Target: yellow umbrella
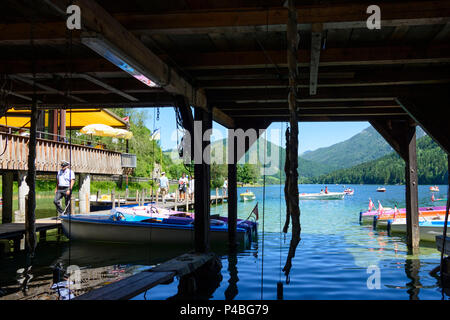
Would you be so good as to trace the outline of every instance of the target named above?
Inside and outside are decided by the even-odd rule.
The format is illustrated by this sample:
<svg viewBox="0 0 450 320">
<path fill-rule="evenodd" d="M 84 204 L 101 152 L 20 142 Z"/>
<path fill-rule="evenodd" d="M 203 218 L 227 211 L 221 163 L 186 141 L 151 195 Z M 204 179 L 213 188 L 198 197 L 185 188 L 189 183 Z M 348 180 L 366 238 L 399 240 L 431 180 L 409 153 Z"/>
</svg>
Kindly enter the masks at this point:
<svg viewBox="0 0 450 320">
<path fill-rule="evenodd" d="M 81 133 L 86 134 L 99 136 L 112 137 L 120 138 L 129 139 L 133 136 L 132 132 L 122 129 L 116 129 L 104 124 L 91 124 L 84 127 L 80 130 Z"/>
</svg>

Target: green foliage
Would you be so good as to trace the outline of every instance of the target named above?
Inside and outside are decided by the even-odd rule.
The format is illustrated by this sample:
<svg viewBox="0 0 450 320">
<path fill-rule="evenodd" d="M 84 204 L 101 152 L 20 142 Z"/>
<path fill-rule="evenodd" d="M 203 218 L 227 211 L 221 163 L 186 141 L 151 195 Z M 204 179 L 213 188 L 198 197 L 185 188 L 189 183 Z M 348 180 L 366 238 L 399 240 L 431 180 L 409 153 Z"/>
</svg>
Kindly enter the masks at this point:
<svg viewBox="0 0 450 320">
<path fill-rule="evenodd" d="M 257 183 L 259 178 L 260 178 L 260 165 L 254 164 L 245 163 L 245 164 L 237 166 L 237 180 L 240 182 L 248 184 L 249 183 Z"/>
<path fill-rule="evenodd" d="M 211 188 L 219 188 L 223 186 L 224 181 L 227 176 L 228 172 L 227 165 L 225 164 L 216 164 L 214 161 L 211 165 L 210 170 L 211 184 Z"/>
<path fill-rule="evenodd" d="M 309 180 L 308 182 L 321 184 L 326 183 L 351 184 L 405 184 L 405 162 L 394 152 L 375 160 L 357 165 L 353 167 L 339 170 Z M 417 140 L 417 156 L 418 178 L 419 184 L 446 184 L 448 179 L 447 156 L 437 144 L 429 137 L 425 136 Z"/>
</svg>

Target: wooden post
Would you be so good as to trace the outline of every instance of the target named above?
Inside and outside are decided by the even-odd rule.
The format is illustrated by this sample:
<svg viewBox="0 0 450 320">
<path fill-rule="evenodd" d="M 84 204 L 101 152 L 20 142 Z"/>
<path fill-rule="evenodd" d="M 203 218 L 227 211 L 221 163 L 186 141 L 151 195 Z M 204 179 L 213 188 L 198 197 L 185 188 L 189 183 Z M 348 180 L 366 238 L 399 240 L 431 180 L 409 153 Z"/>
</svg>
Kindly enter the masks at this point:
<svg viewBox="0 0 450 320">
<path fill-rule="evenodd" d="M 178 199 L 178 190 L 176 190 L 175 195 L 175 205 L 174 210 L 177 211 L 178 205 L 177 207 Z"/>
<path fill-rule="evenodd" d="M 34 256 L 37 242 L 36 235 L 35 217 L 36 199 L 35 181 L 36 179 L 36 146 L 37 142 L 36 138 L 37 130 L 37 119 L 38 115 L 36 93 L 33 96 L 33 101 L 31 106 L 30 135 L 28 147 L 28 168 L 26 180 L 29 189 L 26 214 L 25 217 L 25 239 L 27 255 L 31 260 Z"/>
<path fill-rule="evenodd" d="M 82 214 L 89 213 L 90 211 L 90 175 L 88 174 L 79 174 L 79 213 Z M 98 199 L 98 194 L 97 197 Z"/>
<path fill-rule="evenodd" d="M 136 199 L 135 197 L 137 205 L 139 205 L 139 190 L 136 190 Z"/>
<path fill-rule="evenodd" d="M 194 232 L 195 252 L 202 253 L 209 251 L 210 243 L 210 158 L 210 154 L 204 154 L 204 151 L 210 143 L 210 134 L 206 134 L 206 132 L 210 132 L 212 125 L 212 114 L 198 107 L 195 107 L 194 142 L 194 167 L 195 185 L 194 189 L 195 195 L 195 209 Z"/>
<path fill-rule="evenodd" d="M 407 146 L 407 159 L 405 159 L 405 171 L 406 193 L 406 209 L 407 231 L 407 246 L 412 252 L 414 254 L 418 253 L 420 239 L 419 224 L 418 195 L 417 157 L 416 150 L 416 126 L 407 126 L 405 131 Z"/>
<path fill-rule="evenodd" d="M 116 206 L 120 207 L 120 198 L 121 200 L 120 195 L 120 191 L 118 194 L 118 205 Z"/>
<path fill-rule="evenodd" d="M 233 134 L 229 130 L 228 137 L 228 236 L 229 248 L 231 252 L 235 251 L 237 247 L 236 231 L 237 227 L 237 164 L 237 149 L 236 140 Z"/>
<path fill-rule="evenodd" d="M 116 205 L 115 202 L 115 190 L 114 188 L 111 192 L 111 199 L 112 205 L 112 209 L 114 209 Z"/>
<path fill-rule="evenodd" d="M 13 181 L 14 176 L 12 171 L 4 171 L 2 174 L 2 199 L 3 203 L 2 212 L 2 224 L 8 223 L 12 223 L 13 211 Z"/>
<path fill-rule="evenodd" d="M 216 188 L 216 197 L 215 201 L 216 207 L 218 205 L 218 201 L 219 195 L 218 188 Z"/>
<path fill-rule="evenodd" d="M 97 190 L 97 199 L 96 200 L 98 201 L 100 197 L 101 191 L 102 190 Z"/>
</svg>

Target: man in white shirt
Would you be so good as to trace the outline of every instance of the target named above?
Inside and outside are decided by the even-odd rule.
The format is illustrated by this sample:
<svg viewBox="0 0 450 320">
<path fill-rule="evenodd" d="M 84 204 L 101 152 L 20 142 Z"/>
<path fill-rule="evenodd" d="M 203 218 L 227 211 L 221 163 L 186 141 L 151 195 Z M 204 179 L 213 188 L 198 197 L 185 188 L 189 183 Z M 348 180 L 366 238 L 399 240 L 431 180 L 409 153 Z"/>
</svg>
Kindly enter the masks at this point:
<svg viewBox="0 0 450 320">
<path fill-rule="evenodd" d="M 165 172 L 163 172 L 162 171 L 161 176 L 159 179 L 159 186 L 162 198 L 163 203 L 166 203 L 165 199 L 165 195 L 168 193 L 169 189 L 169 183 L 168 179 L 165 175 Z"/>
<path fill-rule="evenodd" d="M 226 196 L 227 194 L 228 185 L 228 181 L 226 177 L 225 179 L 222 187 L 223 191 L 223 196 Z"/>
<path fill-rule="evenodd" d="M 72 190 L 73 186 L 75 182 L 75 175 L 73 171 L 69 169 L 69 163 L 64 160 L 61 163 L 61 170 L 58 171 L 57 176 L 57 186 L 55 190 L 55 195 L 54 202 L 59 216 L 64 213 L 70 214 L 71 213 L 69 204 Z M 66 210 L 62 208 L 61 203 L 63 197 L 65 201 Z"/>
</svg>

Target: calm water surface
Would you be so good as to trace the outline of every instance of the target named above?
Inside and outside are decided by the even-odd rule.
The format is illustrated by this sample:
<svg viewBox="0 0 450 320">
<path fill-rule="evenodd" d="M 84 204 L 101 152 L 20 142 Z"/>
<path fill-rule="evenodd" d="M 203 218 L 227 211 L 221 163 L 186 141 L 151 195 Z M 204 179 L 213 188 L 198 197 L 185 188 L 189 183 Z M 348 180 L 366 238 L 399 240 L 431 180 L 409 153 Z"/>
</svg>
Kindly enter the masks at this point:
<svg viewBox="0 0 450 320">
<path fill-rule="evenodd" d="M 442 293 L 437 280 L 428 273 L 439 264 L 440 254 L 435 248 L 435 244 L 421 244 L 420 255 L 408 256 L 404 236 L 388 236 L 385 230 L 373 230 L 371 225 L 359 225 L 359 212 L 367 209 L 369 197 L 377 204 L 379 199 L 384 207 L 405 207 L 405 186 L 386 186 L 386 193 L 378 193 L 375 185 L 346 185 L 356 190 L 355 194 L 344 199 L 323 201 L 300 200 L 302 237 L 293 260 L 288 284 L 282 271 L 289 248 L 290 234 L 285 235 L 280 232 L 285 218 L 285 205 L 282 187 L 272 185 L 265 188 L 265 201 L 263 201 L 263 188 L 238 188 L 238 194 L 248 189 L 256 193 L 256 201 L 239 202 L 238 212 L 239 218 L 246 218 L 258 201 L 260 218 L 258 240 L 251 247 L 232 256 L 219 252 L 222 264 L 221 276 L 214 285 L 209 298 L 214 300 L 235 299 L 245 300 L 256 299 L 277 299 L 277 282 L 282 281 L 284 285 L 284 299 L 294 300 L 301 299 L 442 299 Z M 144 268 L 167 260 L 189 250 L 190 243 L 186 247 L 166 248 L 136 247 L 117 245 L 99 245 L 50 241 L 38 245 L 35 279 L 48 276 L 51 265 L 60 260 L 66 265 L 75 264 L 81 267 L 83 272 L 95 270 L 108 274 L 132 274 Z M 15 270 L 24 264 L 24 256 L 1 261 L 0 288 L 15 281 Z M 158 286 L 133 299 L 167 299 L 177 294 L 179 281 L 175 280 L 172 284 Z M 368 278 L 374 273 L 368 273 L 368 266 L 379 268 L 380 289 L 369 289 L 367 285 Z M 432 206 L 429 186 L 419 186 L 419 206 Z M 317 185 L 300 185 L 299 192 L 318 192 L 325 186 Z M 211 207 L 211 214 L 227 215 L 227 204 Z M 343 191 L 343 185 L 328 185 L 329 191 Z M 447 186 L 439 186 L 441 191 L 434 196 L 446 197 Z M 442 202 L 434 205 L 446 205 Z"/>
</svg>

